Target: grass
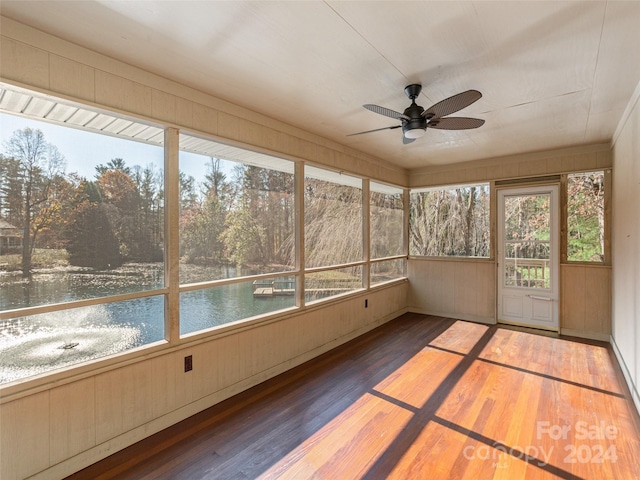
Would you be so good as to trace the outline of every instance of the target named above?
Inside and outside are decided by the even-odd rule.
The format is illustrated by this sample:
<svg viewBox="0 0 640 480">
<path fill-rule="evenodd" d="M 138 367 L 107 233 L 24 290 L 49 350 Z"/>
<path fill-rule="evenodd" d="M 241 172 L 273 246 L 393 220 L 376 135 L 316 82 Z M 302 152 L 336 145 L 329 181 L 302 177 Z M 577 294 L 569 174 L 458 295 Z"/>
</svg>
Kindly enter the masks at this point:
<svg viewBox="0 0 640 480">
<path fill-rule="evenodd" d="M 64 249 L 41 249 L 35 248 L 32 257 L 32 268 L 47 268 L 64 267 L 68 266 L 68 252 Z M 9 272 L 20 271 L 22 267 L 21 264 L 22 258 L 21 254 L 0 255 L 0 271 L 5 271 Z"/>
</svg>

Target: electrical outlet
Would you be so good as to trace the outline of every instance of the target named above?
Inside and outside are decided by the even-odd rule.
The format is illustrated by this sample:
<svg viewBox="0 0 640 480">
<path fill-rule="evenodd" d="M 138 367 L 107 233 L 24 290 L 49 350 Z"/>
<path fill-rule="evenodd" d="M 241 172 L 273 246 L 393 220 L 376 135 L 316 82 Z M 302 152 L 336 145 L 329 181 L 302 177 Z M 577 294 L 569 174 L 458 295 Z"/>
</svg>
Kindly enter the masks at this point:
<svg viewBox="0 0 640 480">
<path fill-rule="evenodd" d="M 191 371 L 193 368 L 192 355 L 191 355 L 184 357 L 184 371 L 187 372 Z"/>
</svg>

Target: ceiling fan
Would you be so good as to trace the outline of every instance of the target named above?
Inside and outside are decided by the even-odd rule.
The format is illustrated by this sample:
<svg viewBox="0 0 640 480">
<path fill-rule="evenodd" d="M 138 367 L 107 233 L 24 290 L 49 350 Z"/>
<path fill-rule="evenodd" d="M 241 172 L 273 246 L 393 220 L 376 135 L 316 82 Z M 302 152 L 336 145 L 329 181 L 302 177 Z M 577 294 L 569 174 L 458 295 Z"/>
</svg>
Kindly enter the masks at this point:
<svg viewBox="0 0 640 480">
<path fill-rule="evenodd" d="M 476 90 L 469 90 L 445 99 L 426 109 L 416 104 L 415 100 L 421 92 L 422 86 L 418 84 L 411 84 L 404 88 L 405 93 L 412 103 L 401 113 L 378 105 L 366 104 L 362 106 L 373 112 L 401 121 L 401 124 L 347 135 L 351 136 L 364 134 L 389 129 L 403 128 L 403 144 L 408 144 L 425 134 L 427 128 L 431 128 L 447 130 L 458 130 L 478 128 L 486 122 L 482 119 L 463 117 L 445 117 L 470 105 L 481 98 L 482 94 Z"/>
</svg>

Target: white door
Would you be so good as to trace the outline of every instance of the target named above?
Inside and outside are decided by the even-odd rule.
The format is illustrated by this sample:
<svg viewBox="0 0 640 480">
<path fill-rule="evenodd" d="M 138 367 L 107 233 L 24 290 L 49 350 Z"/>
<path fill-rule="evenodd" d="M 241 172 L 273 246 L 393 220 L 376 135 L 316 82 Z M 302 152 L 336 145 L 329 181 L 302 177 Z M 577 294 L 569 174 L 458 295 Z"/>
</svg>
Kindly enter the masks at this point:
<svg viewBox="0 0 640 480">
<path fill-rule="evenodd" d="M 553 330 L 558 330 L 559 322 L 559 259 L 558 244 L 559 226 L 558 185 L 551 185 L 498 190 L 498 197 L 498 318 L 499 322 Z"/>
</svg>

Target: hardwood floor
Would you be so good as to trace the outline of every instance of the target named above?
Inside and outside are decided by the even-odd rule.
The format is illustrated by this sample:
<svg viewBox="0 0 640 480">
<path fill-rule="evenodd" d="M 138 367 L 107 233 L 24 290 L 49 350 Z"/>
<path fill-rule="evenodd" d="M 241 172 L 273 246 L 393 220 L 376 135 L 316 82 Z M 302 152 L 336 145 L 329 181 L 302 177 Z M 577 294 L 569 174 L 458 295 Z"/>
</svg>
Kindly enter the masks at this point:
<svg viewBox="0 0 640 480">
<path fill-rule="evenodd" d="M 144 440 L 68 478 L 73 479 L 370 479 L 603 479 L 640 479 L 640 421 L 614 356 L 608 344 L 549 336 L 409 313 L 345 345 Z"/>
</svg>

